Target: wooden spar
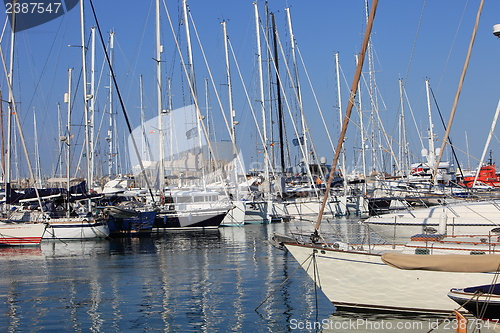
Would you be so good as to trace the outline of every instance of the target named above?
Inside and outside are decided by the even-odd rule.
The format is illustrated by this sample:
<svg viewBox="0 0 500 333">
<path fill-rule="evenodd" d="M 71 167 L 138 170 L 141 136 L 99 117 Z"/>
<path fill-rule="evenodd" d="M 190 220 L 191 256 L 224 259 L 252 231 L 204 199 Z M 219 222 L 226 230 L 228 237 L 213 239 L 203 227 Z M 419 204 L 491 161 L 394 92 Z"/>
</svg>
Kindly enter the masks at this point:
<svg viewBox="0 0 500 333">
<path fill-rule="evenodd" d="M 447 143 L 457 106 L 465 76 L 468 66 L 478 26 L 484 2 L 484 0 L 482 0 L 479 6 L 478 11 L 476 16 L 476 20 L 469 46 L 466 58 L 462 72 L 457 89 L 455 97 L 444 137 L 442 141 L 441 148 L 432 173 L 435 183 L 437 183 L 437 175 L 438 167 L 440 163 L 444 150 L 446 143 Z M 479 165 L 478 170 L 478 174 L 480 169 L 481 165 Z"/>
<path fill-rule="evenodd" d="M 344 139 L 346 133 L 355 99 L 361 74 L 367 48 L 370 37 L 378 2 L 378 0 L 373 0 L 366 28 L 358 62 L 353 80 L 349 99 L 343 123 L 339 137 L 327 184 L 326 190 L 315 227 L 315 234 L 319 229 L 331 186 L 331 184 L 342 147 Z"/>
</svg>

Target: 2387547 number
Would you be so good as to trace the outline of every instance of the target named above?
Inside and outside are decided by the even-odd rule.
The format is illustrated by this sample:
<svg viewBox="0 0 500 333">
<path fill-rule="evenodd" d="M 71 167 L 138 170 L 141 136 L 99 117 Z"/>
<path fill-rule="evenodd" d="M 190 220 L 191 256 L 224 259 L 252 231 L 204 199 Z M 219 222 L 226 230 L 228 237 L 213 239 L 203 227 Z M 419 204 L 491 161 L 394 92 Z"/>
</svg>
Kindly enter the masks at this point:
<svg viewBox="0 0 500 333">
<path fill-rule="evenodd" d="M 21 3 L 18 2 L 14 3 L 6 3 L 6 14 L 16 14 L 23 13 L 25 14 L 30 13 L 34 14 L 53 13 L 57 14 L 61 6 L 61 3 L 47 3 L 49 4 L 43 3 Z"/>
</svg>

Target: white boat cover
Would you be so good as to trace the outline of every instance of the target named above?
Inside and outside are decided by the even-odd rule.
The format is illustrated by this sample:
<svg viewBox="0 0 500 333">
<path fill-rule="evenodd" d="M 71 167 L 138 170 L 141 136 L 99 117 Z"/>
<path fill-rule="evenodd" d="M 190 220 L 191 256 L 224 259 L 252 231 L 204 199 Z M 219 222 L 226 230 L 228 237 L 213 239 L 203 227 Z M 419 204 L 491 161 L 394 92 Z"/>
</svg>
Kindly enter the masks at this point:
<svg viewBox="0 0 500 333">
<path fill-rule="evenodd" d="M 393 267 L 406 270 L 423 270 L 434 271 L 457 272 L 469 272 L 473 273 L 488 272 L 495 272 L 500 271 L 500 255 L 496 254 L 460 255 L 462 254 L 436 255 L 423 255 L 413 254 L 391 253 L 386 253 L 382 255 L 382 261 L 386 264 Z"/>
</svg>

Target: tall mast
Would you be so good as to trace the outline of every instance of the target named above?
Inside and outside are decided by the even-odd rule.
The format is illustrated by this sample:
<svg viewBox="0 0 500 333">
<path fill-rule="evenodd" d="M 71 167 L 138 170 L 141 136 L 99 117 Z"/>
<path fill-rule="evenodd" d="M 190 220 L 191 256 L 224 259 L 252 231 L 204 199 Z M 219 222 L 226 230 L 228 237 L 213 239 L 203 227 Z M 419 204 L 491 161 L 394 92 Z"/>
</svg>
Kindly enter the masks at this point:
<svg viewBox="0 0 500 333">
<path fill-rule="evenodd" d="M 143 82 L 142 73 L 139 78 L 140 88 L 140 110 L 141 126 L 142 130 L 141 141 L 141 155 L 143 159 L 145 159 L 147 155 L 146 144 L 146 134 L 144 125 L 145 123 L 145 116 L 143 102 Z"/>
<path fill-rule="evenodd" d="M 271 47 L 267 47 L 265 53 L 267 54 L 266 61 L 266 72 L 268 85 L 268 89 L 266 91 L 269 108 L 268 114 L 269 142 L 271 143 L 269 147 L 269 154 L 270 168 L 275 171 L 277 160 L 276 153 L 275 140 L 275 136 L 273 124 L 274 110 L 273 99 L 274 101 L 274 90 L 272 87 L 272 80 L 271 78 L 274 70 L 274 66 L 272 66 L 271 60 L 273 57 Z M 264 31 L 265 39 L 269 41 L 273 40 L 273 32 L 271 27 L 270 20 L 271 15 L 269 10 L 268 1 L 264 1 L 264 13 L 265 20 Z"/>
<path fill-rule="evenodd" d="M 378 0 L 373 0 L 368 23 L 365 32 L 359 59 L 356 68 L 351 88 L 349 100 L 339 138 L 328 180 L 322 204 L 320 209 L 315 227 L 315 236 L 317 236 L 319 228 L 321 224 L 322 218 L 331 187 L 331 184 L 338 161 L 345 136 L 350 119 L 352 110 L 358 87 L 367 47 L 373 24 L 378 3 Z"/>
<path fill-rule="evenodd" d="M 94 153 L 95 149 L 94 144 L 94 127 L 95 105 L 95 55 L 96 51 L 95 44 L 95 33 L 96 28 L 92 26 L 91 31 L 91 57 L 90 80 L 90 87 L 89 96 L 87 97 L 89 105 L 88 104 L 90 126 L 89 131 L 89 139 L 90 155 L 89 172 L 91 176 L 91 179 L 93 179 L 95 166 L 94 163 Z M 94 182 L 89 182 L 90 187 Z"/>
<path fill-rule="evenodd" d="M 366 153 L 365 140 L 366 142 L 365 134 L 364 117 L 362 99 L 360 85 L 358 81 L 358 96 L 359 114 L 360 130 L 361 148 L 362 168 L 365 181 L 363 182 L 362 189 L 363 187 L 362 193 L 366 193 L 367 185 L 366 179 L 368 177 L 366 165 Z M 359 57 L 360 56 L 356 55 L 356 64 L 359 65 Z"/>
<path fill-rule="evenodd" d="M 284 139 L 284 123 L 283 110 L 281 96 L 281 83 L 279 70 L 279 66 L 278 51 L 277 44 L 278 34 L 275 22 L 275 18 L 274 13 L 270 13 L 272 29 L 273 42 L 273 46 L 274 56 L 273 54 L 275 72 L 276 80 L 277 99 L 279 131 L 280 148 L 281 170 L 282 174 L 286 173 L 285 172 L 285 163 L 284 146 L 285 148 Z"/>
<path fill-rule="evenodd" d="M 169 122 L 169 138 L 173 138 L 173 114 L 171 113 L 173 110 L 172 94 L 171 85 L 171 77 L 167 77 L 167 98 L 168 112 L 170 113 L 168 118 Z M 169 150 L 170 155 L 172 155 L 173 154 L 174 140 L 170 139 L 169 142 L 170 143 Z M 171 160 L 170 156 L 168 160 Z"/>
<path fill-rule="evenodd" d="M 341 127 L 343 122 L 342 107 L 341 91 L 340 82 L 340 71 L 339 56 L 338 51 L 335 55 L 336 76 L 337 90 L 338 101 L 339 119 L 340 125 Z M 347 198 L 348 189 L 347 178 L 345 152 L 344 145 L 342 142 L 341 149 L 341 165 L 340 167 L 343 175 L 344 181 L 344 194 Z"/>
<path fill-rule="evenodd" d="M 188 61 L 186 65 L 189 66 L 188 79 L 192 100 L 195 106 L 196 114 L 196 119 L 198 144 L 201 150 L 202 146 L 203 117 L 199 107 L 196 88 L 194 70 L 194 66 L 192 49 L 189 24 L 187 1 L 183 0 L 182 2 L 183 8 L 183 16 L 185 29 L 187 49 L 187 53 Z M 201 178 L 203 189 L 207 190 L 206 189 L 206 179 L 205 175 L 207 166 L 204 162 L 201 167 L 202 173 Z M 205 134 L 208 146 L 211 147 L 210 138 L 206 132 Z"/>
<path fill-rule="evenodd" d="M 113 88 L 113 81 L 112 74 L 110 68 L 109 79 L 109 126 L 107 139 L 108 141 L 108 150 L 109 148 L 108 156 L 109 154 L 108 161 L 108 174 L 110 177 L 114 174 L 113 169 L 114 165 L 113 161 L 114 141 L 115 140 L 113 127 L 114 119 L 114 111 Z M 113 66 L 114 56 L 114 31 L 109 32 L 109 55 L 111 66 Z"/>
<path fill-rule="evenodd" d="M 164 185 L 164 176 L 165 172 L 164 161 L 164 144 L 163 121 L 162 98 L 161 61 L 162 48 L 161 41 L 161 33 L 160 26 L 161 28 L 160 15 L 160 0 L 156 0 L 156 52 L 157 74 L 157 104 L 158 120 L 158 124 L 159 156 L 159 188 L 163 197 Z"/>
<path fill-rule="evenodd" d="M 229 116 L 230 122 L 230 134 L 232 143 L 234 144 L 236 143 L 235 132 L 235 112 L 233 107 L 232 92 L 231 78 L 230 71 L 230 66 L 228 52 L 228 38 L 226 25 L 226 21 L 221 22 L 223 28 L 224 48 L 225 56 L 226 74 L 227 80 L 228 98 L 228 102 L 230 117 Z"/>
<path fill-rule="evenodd" d="M 4 177 L 5 185 L 6 201 L 10 200 L 11 178 L 11 149 L 12 127 L 12 114 L 14 107 L 14 100 L 12 88 L 13 86 L 13 71 L 14 53 L 15 31 L 15 11 L 12 11 L 12 25 L 11 38 L 9 68 L 8 80 L 9 90 L 9 111 L 7 117 L 7 143 L 5 167 L 5 172 Z M 4 205 L 7 211 L 9 209 L 8 205 Z"/>
<path fill-rule="evenodd" d="M 402 176 L 407 176 L 407 172 L 409 168 L 408 153 L 407 148 L 406 126 L 404 104 L 403 83 L 401 79 L 399 80 L 400 96 L 400 105 L 401 109 L 400 126 L 400 155 L 399 157 L 402 162 L 401 167 Z"/>
<path fill-rule="evenodd" d="M 89 190 L 93 183 L 93 176 L 91 172 L 92 169 L 93 159 L 91 148 L 90 128 L 89 117 L 89 112 L 88 101 L 89 97 L 87 93 L 87 75 L 85 47 L 84 20 L 84 1 L 80 1 L 80 18 L 81 30 L 80 28 L 81 36 L 81 46 L 82 68 L 82 77 L 84 114 L 85 130 L 85 150 L 87 162 L 87 173 L 86 177 L 88 184 L 87 183 Z M 90 201 L 89 199 L 88 204 L 89 212 L 91 207 L 90 205 Z"/>
<path fill-rule="evenodd" d="M 182 0 L 183 10 L 183 14 L 186 37 L 187 51 L 187 52 L 189 71 L 191 90 L 192 94 L 196 94 L 194 75 L 194 70 L 193 59 L 192 48 L 191 44 L 190 31 L 188 17 L 188 11 L 187 4 L 186 0 Z"/>
<path fill-rule="evenodd" d="M 262 130 L 263 134 L 263 149 L 265 154 L 264 159 L 264 176 L 266 181 L 270 180 L 269 179 L 269 171 L 267 157 L 267 149 L 268 145 L 267 130 L 266 122 L 265 105 L 263 78 L 262 63 L 261 44 L 260 35 L 258 6 L 257 2 L 253 2 L 254 7 L 255 19 L 256 36 L 257 58 L 257 63 L 259 83 L 259 102 L 261 106 L 262 122 L 263 126 Z"/>
<path fill-rule="evenodd" d="M 299 108 L 301 122 L 302 132 L 302 139 L 298 139 L 300 140 L 299 144 L 302 144 L 302 140 L 303 140 L 303 144 L 305 153 L 304 156 L 304 160 L 305 166 L 309 174 L 309 160 L 306 126 L 305 116 L 303 110 L 302 99 L 299 80 L 296 60 L 295 45 L 296 42 L 294 37 L 291 18 L 290 11 L 290 7 L 285 8 L 285 9 L 289 31 L 290 43 L 292 60 L 294 81 L 296 81 L 292 83 L 296 97 Z"/>
<path fill-rule="evenodd" d="M 433 129 L 434 125 L 433 125 L 431 109 L 431 105 L 429 89 L 429 80 L 427 79 L 425 80 L 426 86 L 427 99 L 428 117 L 429 121 L 428 140 L 429 150 L 427 153 L 427 161 L 430 168 L 434 168 L 435 166 L 436 161 L 435 150 L 434 137 L 435 137 Z M 434 178 L 435 178 L 435 182 L 437 182 L 437 173 Z"/>
<path fill-rule="evenodd" d="M 239 163 L 238 154 L 236 147 L 236 140 L 235 127 L 237 123 L 235 119 L 235 111 L 233 105 L 232 94 L 232 90 L 229 59 L 228 44 L 229 37 L 227 34 L 226 21 L 221 22 L 223 27 L 224 45 L 225 56 L 226 66 L 227 84 L 228 88 L 228 100 L 230 116 L 230 133 L 233 152 L 233 160 L 234 184 L 235 188 L 236 200 L 239 200 L 238 171 L 239 169 L 238 167 Z"/>
<path fill-rule="evenodd" d="M 57 103 L 58 127 L 58 130 L 59 138 L 61 138 L 64 136 L 62 128 L 62 121 L 61 114 L 60 105 L 61 104 Z M 64 166 L 62 153 L 63 151 L 63 145 L 62 142 L 59 148 L 59 155 L 60 155 L 58 168 L 59 170 L 59 178 L 62 178 L 63 174 L 63 164 Z"/>
<path fill-rule="evenodd" d="M 70 215 L 70 160 L 71 128 L 71 94 L 72 72 L 73 68 L 68 68 L 68 92 L 66 95 L 65 101 L 67 104 L 67 122 L 66 135 L 65 142 L 67 146 L 66 163 L 67 191 L 67 204 L 66 202 L 67 207 L 66 212 L 68 218 Z"/>
<path fill-rule="evenodd" d="M 41 167 L 39 151 L 37 127 L 36 114 L 34 111 L 33 116 L 34 140 L 35 146 L 34 145 L 35 155 L 35 168 L 36 176 L 37 176 L 35 180 L 34 187 L 42 187 L 41 176 Z"/>
</svg>

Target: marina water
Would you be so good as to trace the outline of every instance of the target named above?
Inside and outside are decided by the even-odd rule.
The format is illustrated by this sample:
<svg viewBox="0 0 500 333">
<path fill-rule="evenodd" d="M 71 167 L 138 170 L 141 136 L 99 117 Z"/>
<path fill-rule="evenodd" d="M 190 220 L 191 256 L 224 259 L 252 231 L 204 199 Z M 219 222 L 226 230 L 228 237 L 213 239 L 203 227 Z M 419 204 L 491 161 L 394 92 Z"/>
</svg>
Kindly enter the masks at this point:
<svg viewBox="0 0 500 333">
<path fill-rule="evenodd" d="M 242 227 L 229 227 L 203 231 L 174 231 L 145 238 L 131 238 L 78 242 L 43 242 L 40 248 L 0 248 L 0 260 L 3 268 L 0 278 L 0 293 L 1 301 L 0 326 L 4 332 L 49 332 L 57 331 L 80 332 L 148 332 L 153 331 L 176 332 L 367 332 L 401 331 L 427 332 L 436 320 L 445 317 L 403 316 L 363 313 L 335 312 L 335 308 L 313 283 L 290 254 L 272 246 L 268 240 L 274 232 L 282 233 L 291 228 L 301 233 L 312 229 L 308 222 L 292 223 L 246 225 Z M 442 326 L 434 332 L 454 332 L 449 321 L 449 327 Z M 355 227 L 356 221 L 344 220 L 338 223 L 351 223 Z"/>
</svg>

